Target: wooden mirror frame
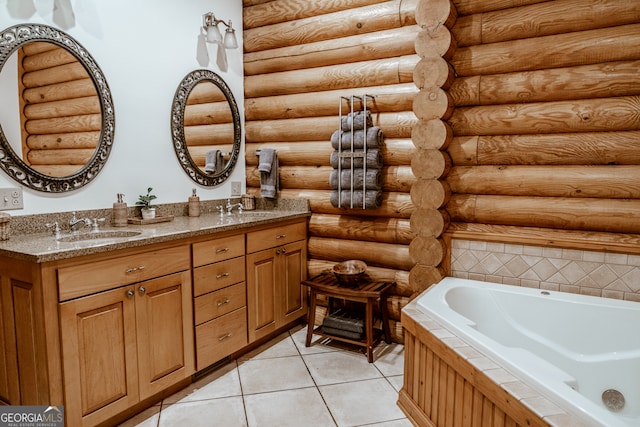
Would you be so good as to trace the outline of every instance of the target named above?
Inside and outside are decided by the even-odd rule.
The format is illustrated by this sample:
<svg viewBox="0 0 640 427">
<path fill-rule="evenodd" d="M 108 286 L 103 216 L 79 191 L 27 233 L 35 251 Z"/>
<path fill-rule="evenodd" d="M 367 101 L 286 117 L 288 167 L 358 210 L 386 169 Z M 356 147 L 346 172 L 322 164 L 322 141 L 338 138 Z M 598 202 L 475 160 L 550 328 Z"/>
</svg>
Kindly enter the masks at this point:
<svg viewBox="0 0 640 427">
<path fill-rule="evenodd" d="M 205 186 L 216 186 L 228 179 L 238 160 L 241 144 L 241 129 L 240 116 L 237 104 L 231 90 L 220 76 L 210 70 L 200 69 L 188 73 L 179 84 L 174 97 L 171 114 L 171 130 L 174 149 L 180 164 L 189 177 L 198 184 Z M 221 172 L 213 174 L 207 174 L 198 167 L 189 153 L 185 138 L 184 125 L 184 118 L 188 97 L 195 86 L 202 82 L 210 82 L 214 84 L 223 92 L 230 106 L 233 122 L 234 135 L 232 148 L 229 159 Z"/>
<path fill-rule="evenodd" d="M 0 33 L 0 73 L 13 52 L 29 42 L 50 42 L 67 50 L 83 65 L 93 82 L 97 92 L 101 109 L 101 132 L 96 150 L 86 165 L 71 175 L 62 177 L 52 177 L 36 171 L 26 164 L 12 148 L 4 133 L 0 123 L 0 168 L 16 181 L 25 186 L 38 191 L 56 193 L 72 191 L 80 188 L 92 181 L 104 167 L 112 147 L 115 128 L 115 118 L 112 97 L 105 77 L 96 62 L 87 50 L 69 35 L 55 28 L 41 24 L 20 24 L 8 28 Z"/>
</svg>

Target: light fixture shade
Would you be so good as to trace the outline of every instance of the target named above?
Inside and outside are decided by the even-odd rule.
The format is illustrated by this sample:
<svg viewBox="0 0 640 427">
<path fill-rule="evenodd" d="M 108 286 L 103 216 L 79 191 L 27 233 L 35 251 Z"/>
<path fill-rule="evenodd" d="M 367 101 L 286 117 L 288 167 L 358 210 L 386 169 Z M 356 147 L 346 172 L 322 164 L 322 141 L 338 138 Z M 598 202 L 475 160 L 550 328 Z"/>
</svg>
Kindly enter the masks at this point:
<svg viewBox="0 0 640 427">
<path fill-rule="evenodd" d="M 224 38 L 224 47 L 228 49 L 235 49 L 238 47 L 237 40 L 235 35 L 235 31 L 232 27 L 227 27 Z"/>
<path fill-rule="evenodd" d="M 206 39 L 208 43 L 218 43 L 222 42 L 222 36 L 219 29 L 218 29 L 217 25 L 211 25 L 206 27 Z"/>
</svg>

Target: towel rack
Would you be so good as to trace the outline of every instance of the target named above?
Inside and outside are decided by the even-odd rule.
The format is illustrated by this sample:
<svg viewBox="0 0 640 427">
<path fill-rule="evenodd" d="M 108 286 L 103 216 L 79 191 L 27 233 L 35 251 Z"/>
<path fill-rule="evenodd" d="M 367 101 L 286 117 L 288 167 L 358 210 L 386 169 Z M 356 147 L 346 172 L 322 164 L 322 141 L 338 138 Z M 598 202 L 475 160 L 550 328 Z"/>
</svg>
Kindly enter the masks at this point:
<svg viewBox="0 0 640 427">
<path fill-rule="evenodd" d="M 351 134 L 351 146 L 349 151 L 343 152 L 341 137 L 339 136 L 338 148 L 337 187 L 338 191 L 337 195 L 338 207 L 342 207 L 342 158 L 350 158 L 350 208 L 354 208 L 355 175 L 354 158 L 363 157 L 362 166 L 363 171 L 362 188 L 362 209 L 366 209 L 366 190 L 367 184 L 366 180 L 367 172 L 367 122 L 366 117 L 368 109 L 367 105 L 369 100 L 375 100 L 375 95 L 365 94 L 361 96 L 354 95 L 348 96 L 340 96 L 339 107 L 339 120 L 340 125 L 339 129 L 342 129 L 343 111 L 343 100 L 347 101 L 352 119 Z M 354 151 L 354 125 L 353 127 L 355 109 L 354 104 L 357 99 L 361 103 L 361 110 L 365 117 L 364 122 L 363 135 L 364 141 L 362 151 Z"/>
</svg>

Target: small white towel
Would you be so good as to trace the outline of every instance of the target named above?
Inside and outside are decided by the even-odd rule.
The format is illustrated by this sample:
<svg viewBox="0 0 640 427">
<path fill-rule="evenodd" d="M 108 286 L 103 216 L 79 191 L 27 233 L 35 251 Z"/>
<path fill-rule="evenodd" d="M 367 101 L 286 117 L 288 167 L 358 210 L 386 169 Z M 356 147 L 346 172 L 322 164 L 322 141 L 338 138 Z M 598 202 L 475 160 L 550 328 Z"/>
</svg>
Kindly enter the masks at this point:
<svg viewBox="0 0 640 427">
<path fill-rule="evenodd" d="M 265 198 L 276 198 L 278 187 L 278 160 L 276 150 L 267 148 L 263 148 L 260 152 L 258 169 L 260 173 L 261 192 L 261 196 Z"/>
<path fill-rule="evenodd" d="M 205 173 L 221 173 L 224 168 L 224 162 L 223 153 L 219 150 L 213 150 L 206 153 L 205 168 Z"/>
</svg>

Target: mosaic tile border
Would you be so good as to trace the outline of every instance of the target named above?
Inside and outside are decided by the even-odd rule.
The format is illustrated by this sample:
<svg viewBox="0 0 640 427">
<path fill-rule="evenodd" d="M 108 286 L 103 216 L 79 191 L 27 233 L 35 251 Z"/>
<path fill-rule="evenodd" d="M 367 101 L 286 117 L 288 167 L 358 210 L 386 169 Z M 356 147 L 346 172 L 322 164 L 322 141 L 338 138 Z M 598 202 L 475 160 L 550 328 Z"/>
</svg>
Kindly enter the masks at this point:
<svg viewBox="0 0 640 427">
<path fill-rule="evenodd" d="M 640 256 L 605 252 L 543 247 L 526 245 L 453 239 L 451 247 L 451 275 L 455 277 L 505 284 L 628 300 L 640 302 Z"/>
</svg>

